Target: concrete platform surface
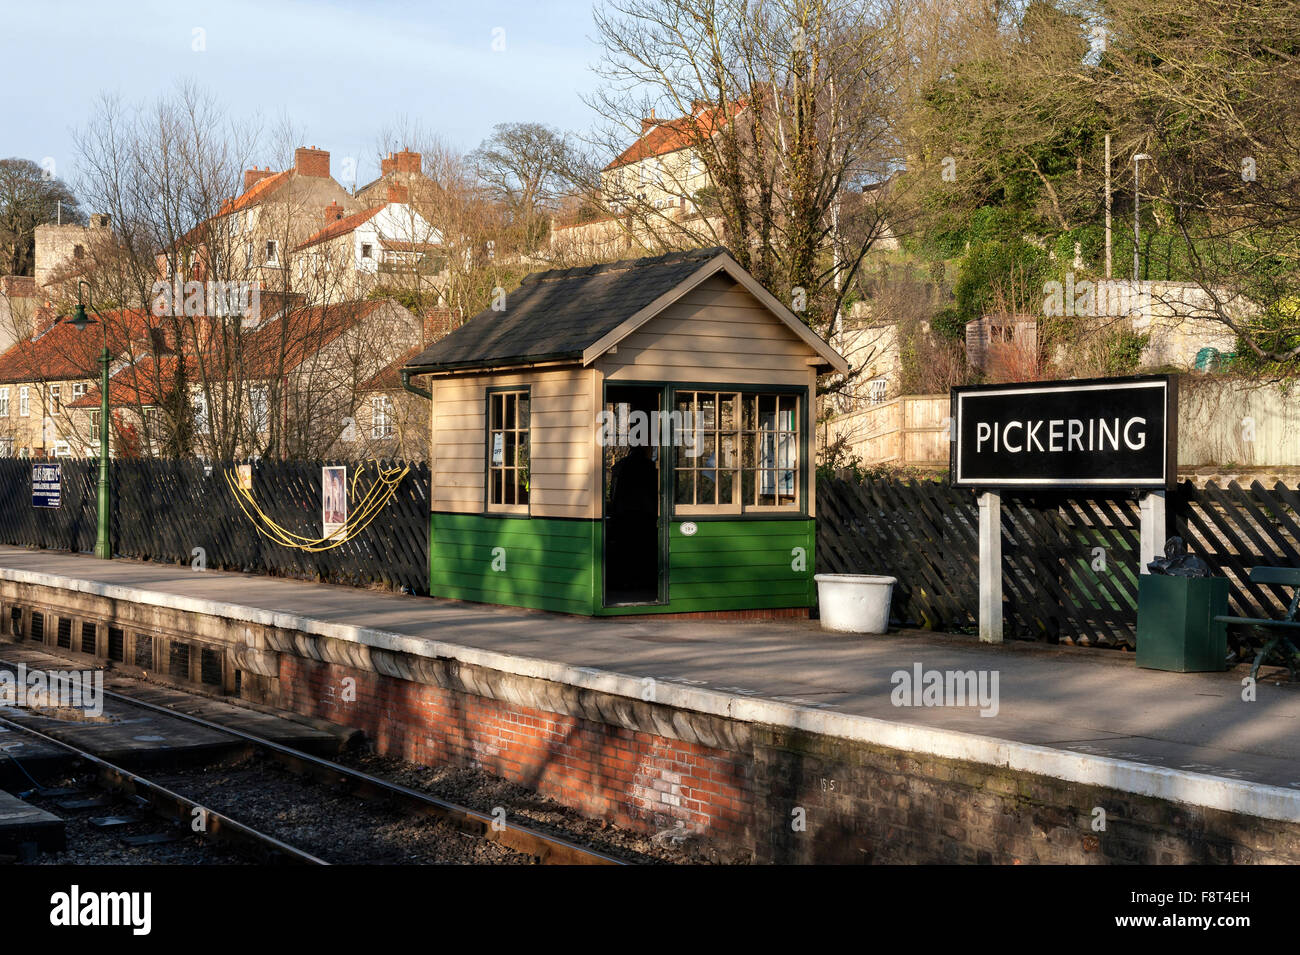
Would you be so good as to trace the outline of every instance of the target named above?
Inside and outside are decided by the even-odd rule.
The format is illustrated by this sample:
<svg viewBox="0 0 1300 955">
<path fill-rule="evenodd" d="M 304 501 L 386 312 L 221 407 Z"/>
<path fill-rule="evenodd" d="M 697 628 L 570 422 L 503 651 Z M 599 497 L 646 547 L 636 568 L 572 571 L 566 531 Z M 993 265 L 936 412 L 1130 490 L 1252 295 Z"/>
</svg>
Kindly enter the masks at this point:
<svg viewBox="0 0 1300 955">
<path fill-rule="evenodd" d="M 1243 669 L 1226 673 L 1180 674 L 1136 669 L 1132 654 L 1009 642 L 999 646 L 981 645 L 973 638 L 912 631 L 874 637 L 822 633 L 815 621 L 750 622 L 590 619 L 451 602 L 343 587 L 124 560 L 102 561 L 86 556 L 0 547 L 0 578 L 40 582 L 118 597 L 269 623 L 412 652 L 443 655 L 564 682 L 631 693 L 652 679 L 658 702 L 906 747 L 924 745 L 941 754 L 983 760 L 1176 798 L 1212 805 L 1258 804 L 1263 815 L 1300 819 L 1300 687 L 1263 680 L 1254 701 L 1243 700 Z M 982 717 L 978 707 L 895 705 L 896 673 L 913 673 L 917 664 L 925 671 L 982 671 L 998 680 L 997 713 Z"/>
<path fill-rule="evenodd" d="M 8 792 L 0 791 L 0 851 L 10 852 L 25 843 L 33 843 L 40 849 L 46 851 L 59 851 L 65 846 L 65 822 L 51 813 L 27 803 Z"/>
</svg>

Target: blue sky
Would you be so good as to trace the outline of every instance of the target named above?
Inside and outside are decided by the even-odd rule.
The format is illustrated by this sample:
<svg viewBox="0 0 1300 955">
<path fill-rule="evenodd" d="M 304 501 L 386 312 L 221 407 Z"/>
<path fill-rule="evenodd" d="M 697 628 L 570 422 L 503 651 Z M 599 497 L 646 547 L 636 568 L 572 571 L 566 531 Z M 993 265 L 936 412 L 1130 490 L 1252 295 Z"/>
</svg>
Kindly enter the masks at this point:
<svg viewBox="0 0 1300 955">
<path fill-rule="evenodd" d="M 0 157 L 54 158 L 60 178 L 75 179 L 74 129 L 86 123 L 102 90 L 120 93 L 128 103 L 148 103 L 188 78 L 214 93 L 234 116 L 259 117 L 268 128 L 285 112 L 310 144 L 331 151 L 335 177 L 341 176 L 340 157 L 356 156 L 362 184 L 377 174 L 376 141 L 382 128 L 405 118 L 465 149 L 475 147 L 497 122 L 542 121 L 564 130 L 587 128 L 594 119 L 579 97 L 596 85 L 588 66 L 598 58 L 589 0 L 453 0 L 449 2 L 382 0 L 274 0 L 203 3 L 107 0 L 0 0 L 0 59 L 11 79 L 0 87 Z M 199 29 L 206 49 L 194 50 Z M 494 37 L 504 42 L 504 51 L 493 50 Z"/>
</svg>

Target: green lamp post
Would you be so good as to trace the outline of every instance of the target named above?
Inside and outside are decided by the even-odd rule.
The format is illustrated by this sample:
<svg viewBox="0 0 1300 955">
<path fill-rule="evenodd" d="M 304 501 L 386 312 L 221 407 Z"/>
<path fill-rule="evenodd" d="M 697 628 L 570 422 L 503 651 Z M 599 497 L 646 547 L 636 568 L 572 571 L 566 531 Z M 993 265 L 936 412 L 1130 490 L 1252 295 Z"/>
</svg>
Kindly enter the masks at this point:
<svg viewBox="0 0 1300 955">
<path fill-rule="evenodd" d="M 99 462 L 97 532 L 95 556 L 102 559 L 112 559 L 112 549 L 110 534 L 111 508 L 111 493 L 109 475 L 109 379 L 110 357 L 106 326 L 101 315 L 99 322 L 103 329 L 104 345 L 99 358 L 101 369 L 101 412 L 99 432 Z M 69 321 L 79 330 L 83 330 L 91 323 L 82 300 L 81 289 L 85 287 L 89 298 L 90 286 L 83 280 L 78 283 L 78 302 Z M 90 307 L 94 311 L 93 300 Z"/>
</svg>

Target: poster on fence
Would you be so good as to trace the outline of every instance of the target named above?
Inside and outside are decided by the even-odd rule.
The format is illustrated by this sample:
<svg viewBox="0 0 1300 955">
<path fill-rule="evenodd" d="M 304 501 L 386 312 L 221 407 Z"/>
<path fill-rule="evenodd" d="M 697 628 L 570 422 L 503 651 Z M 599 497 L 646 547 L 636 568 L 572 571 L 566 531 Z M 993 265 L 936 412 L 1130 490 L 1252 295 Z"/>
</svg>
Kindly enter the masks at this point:
<svg viewBox="0 0 1300 955">
<path fill-rule="evenodd" d="M 33 464 L 32 469 L 32 507 L 55 508 L 61 507 L 61 464 Z"/>
<path fill-rule="evenodd" d="M 347 521 L 346 466 L 327 466 L 322 468 L 322 492 L 323 536 L 327 538 L 334 536 L 343 528 Z"/>
<path fill-rule="evenodd" d="M 241 464 L 236 466 L 237 484 L 239 490 L 251 492 L 252 488 L 252 468 L 250 464 Z"/>
</svg>

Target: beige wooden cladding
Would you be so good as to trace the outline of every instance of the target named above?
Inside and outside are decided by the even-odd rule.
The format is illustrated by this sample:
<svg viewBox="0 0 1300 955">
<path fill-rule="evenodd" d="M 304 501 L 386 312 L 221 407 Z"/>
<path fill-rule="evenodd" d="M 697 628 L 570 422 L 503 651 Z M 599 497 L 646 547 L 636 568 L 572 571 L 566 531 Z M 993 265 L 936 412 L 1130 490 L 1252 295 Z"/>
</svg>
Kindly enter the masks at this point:
<svg viewBox="0 0 1300 955">
<path fill-rule="evenodd" d="M 482 513 L 484 506 L 486 439 L 486 396 L 488 388 L 527 386 L 531 395 L 530 464 L 530 513 L 537 517 L 595 518 L 598 496 L 590 486 L 591 460 L 595 422 L 593 371 L 576 367 L 505 374 L 485 374 L 433 380 L 432 467 L 432 510 L 461 513 Z"/>
<path fill-rule="evenodd" d="M 662 381 L 679 383 L 772 384 L 806 386 L 810 380 L 807 360 L 816 354 L 738 283 L 724 274 L 706 280 L 618 344 L 616 352 L 602 356 L 596 363 L 608 381 Z"/>
<path fill-rule="evenodd" d="M 949 461 L 949 428 L 947 422 L 950 412 L 950 401 L 948 395 L 905 396 L 868 406 L 862 410 L 832 419 L 823 426 L 822 446 L 844 437 L 848 440 L 850 456 L 855 455 L 866 465 L 889 463 L 906 466 L 947 468 Z"/>
</svg>

